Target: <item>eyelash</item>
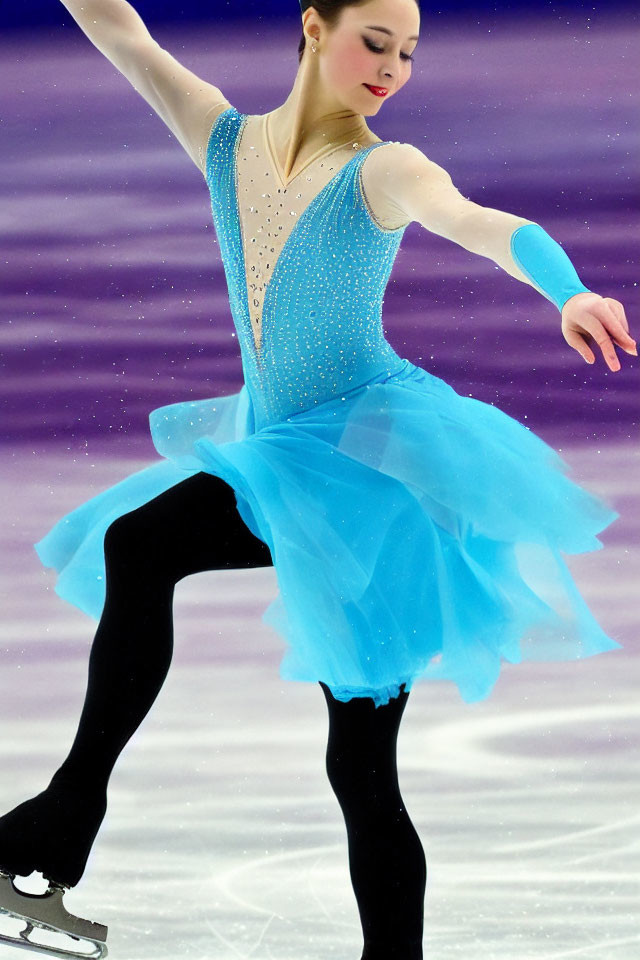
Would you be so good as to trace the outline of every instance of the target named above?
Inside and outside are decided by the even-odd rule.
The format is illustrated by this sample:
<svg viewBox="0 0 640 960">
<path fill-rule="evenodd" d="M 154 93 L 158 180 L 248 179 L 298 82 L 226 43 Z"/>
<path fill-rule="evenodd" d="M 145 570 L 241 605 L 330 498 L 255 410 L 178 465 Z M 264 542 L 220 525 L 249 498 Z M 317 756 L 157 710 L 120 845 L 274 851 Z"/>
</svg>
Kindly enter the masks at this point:
<svg viewBox="0 0 640 960">
<path fill-rule="evenodd" d="M 371 51 L 379 53 L 383 52 L 383 48 L 374 45 L 369 41 L 365 38 L 364 40 L 365 44 Z M 401 53 L 401 57 L 409 61 L 413 61 L 416 59 L 411 55 Z"/>
</svg>

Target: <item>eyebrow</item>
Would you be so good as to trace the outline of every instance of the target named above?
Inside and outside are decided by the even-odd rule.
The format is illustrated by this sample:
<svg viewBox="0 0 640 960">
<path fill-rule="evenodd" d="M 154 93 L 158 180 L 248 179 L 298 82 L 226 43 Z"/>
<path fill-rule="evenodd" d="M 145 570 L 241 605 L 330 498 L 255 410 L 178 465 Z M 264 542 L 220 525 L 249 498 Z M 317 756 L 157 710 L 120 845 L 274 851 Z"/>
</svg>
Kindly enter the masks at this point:
<svg viewBox="0 0 640 960">
<path fill-rule="evenodd" d="M 369 29 L 374 29 L 383 32 L 392 37 L 395 36 L 393 32 L 386 28 L 381 26 L 368 26 Z M 412 36 L 407 39 L 412 40 L 417 40 L 420 38 L 417 36 Z"/>
</svg>

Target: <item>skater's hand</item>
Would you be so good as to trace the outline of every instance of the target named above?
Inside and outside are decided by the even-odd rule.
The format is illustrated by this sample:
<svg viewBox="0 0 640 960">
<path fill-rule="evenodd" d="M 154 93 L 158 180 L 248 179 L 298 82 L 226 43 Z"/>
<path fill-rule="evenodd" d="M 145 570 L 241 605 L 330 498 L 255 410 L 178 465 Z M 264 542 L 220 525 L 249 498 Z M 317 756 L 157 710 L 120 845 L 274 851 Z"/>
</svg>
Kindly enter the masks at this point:
<svg viewBox="0 0 640 960">
<path fill-rule="evenodd" d="M 637 345 L 628 332 L 629 328 L 623 305 L 618 301 L 609 297 L 604 298 L 592 292 L 583 292 L 568 298 L 562 309 L 562 333 L 567 343 L 579 352 L 586 362 L 595 363 L 595 356 L 590 347 L 594 341 L 601 349 L 605 360 L 612 371 L 621 369 L 612 340 L 628 353 L 637 356 Z"/>
</svg>

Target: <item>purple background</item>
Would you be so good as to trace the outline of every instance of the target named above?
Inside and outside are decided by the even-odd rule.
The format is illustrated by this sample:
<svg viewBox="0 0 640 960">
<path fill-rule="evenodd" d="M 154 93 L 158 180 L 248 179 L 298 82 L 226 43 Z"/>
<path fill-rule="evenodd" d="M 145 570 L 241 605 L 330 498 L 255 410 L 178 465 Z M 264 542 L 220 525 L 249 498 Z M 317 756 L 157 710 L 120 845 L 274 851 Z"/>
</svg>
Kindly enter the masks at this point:
<svg viewBox="0 0 640 960">
<path fill-rule="evenodd" d="M 76 27 L 76 31 L 13 32 L 0 43 L 0 88 L 2 92 L 2 286 L 3 440 L 17 456 L 21 444 L 156 458 L 148 433 L 147 413 L 161 404 L 230 393 L 240 389 L 242 372 L 206 186 L 198 170 L 157 115 Z M 420 53 L 410 82 L 369 124 L 381 138 L 410 141 L 447 170 L 462 193 L 477 202 L 535 220 L 563 245 L 587 287 L 623 302 L 632 334 L 637 337 L 638 201 L 638 69 L 632 64 L 638 45 L 625 16 L 613 11 L 605 17 L 514 19 L 483 15 L 468 23 L 423 20 Z M 387 292 L 383 314 L 388 338 L 398 352 L 450 382 L 458 391 L 494 403 L 553 442 L 631 437 L 638 422 L 637 360 L 617 349 L 623 369 L 611 373 L 599 352 L 591 367 L 561 337 L 559 311 L 530 286 L 515 280 L 493 263 L 413 224 L 406 231 Z M 219 86 L 240 112 L 266 112 L 284 101 L 296 75 L 298 24 L 294 22 L 256 29 L 226 24 L 223 32 L 156 27 L 153 35 L 189 68 Z M 255 86 L 256 69 L 270 82 Z"/>
</svg>

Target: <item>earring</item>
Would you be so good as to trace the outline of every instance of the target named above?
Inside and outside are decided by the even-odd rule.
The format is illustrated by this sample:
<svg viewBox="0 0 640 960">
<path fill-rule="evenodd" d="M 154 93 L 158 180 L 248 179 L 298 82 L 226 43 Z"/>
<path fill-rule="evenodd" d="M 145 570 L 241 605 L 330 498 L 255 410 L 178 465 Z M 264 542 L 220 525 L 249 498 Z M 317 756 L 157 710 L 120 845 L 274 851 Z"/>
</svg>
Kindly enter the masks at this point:
<svg viewBox="0 0 640 960">
<path fill-rule="evenodd" d="M 315 43 L 312 47 L 312 52 L 316 53 L 316 48 Z"/>
</svg>

